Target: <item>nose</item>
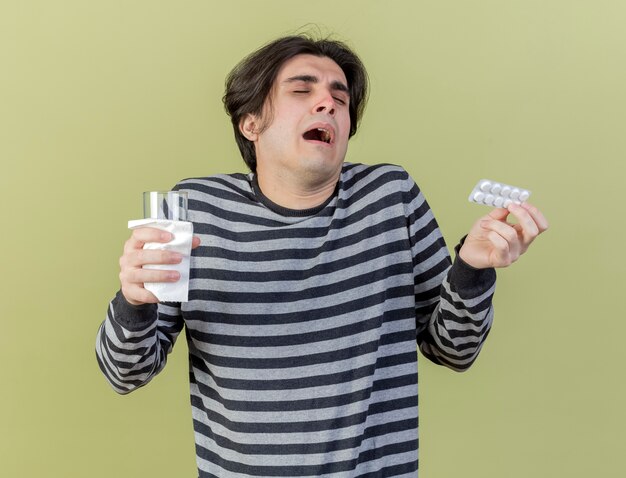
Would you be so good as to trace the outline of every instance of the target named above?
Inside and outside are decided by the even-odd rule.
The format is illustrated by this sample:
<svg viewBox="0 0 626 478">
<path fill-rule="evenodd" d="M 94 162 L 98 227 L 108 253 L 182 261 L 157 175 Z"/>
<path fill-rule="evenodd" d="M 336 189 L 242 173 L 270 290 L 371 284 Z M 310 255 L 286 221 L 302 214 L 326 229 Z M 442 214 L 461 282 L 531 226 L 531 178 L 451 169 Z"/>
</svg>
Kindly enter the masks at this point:
<svg viewBox="0 0 626 478">
<path fill-rule="evenodd" d="M 330 116 L 334 116 L 336 108 L 335 101 L 330 93 L 326 92 L 321 100 L 315 105 L 314 110 L 315 113 L 326 113 L 330 115 Z"/>
</svg>

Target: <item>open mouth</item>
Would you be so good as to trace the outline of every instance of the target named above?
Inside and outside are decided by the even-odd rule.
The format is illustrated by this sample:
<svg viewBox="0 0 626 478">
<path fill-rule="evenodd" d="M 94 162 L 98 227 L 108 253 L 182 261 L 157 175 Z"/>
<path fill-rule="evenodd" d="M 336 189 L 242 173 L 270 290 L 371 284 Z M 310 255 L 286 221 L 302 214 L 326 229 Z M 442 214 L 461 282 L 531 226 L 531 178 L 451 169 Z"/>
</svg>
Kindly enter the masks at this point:
<svg viewBox="0 0 626 478">
<path fill-rule="evenodd" d="M 330 130 L 323 128 L 319 127 L 306 131 L 303 135 L 304 140 L 318 141 L 323 142 L 327 144 L 332 144 L 332 134 Z"/>
</svg>

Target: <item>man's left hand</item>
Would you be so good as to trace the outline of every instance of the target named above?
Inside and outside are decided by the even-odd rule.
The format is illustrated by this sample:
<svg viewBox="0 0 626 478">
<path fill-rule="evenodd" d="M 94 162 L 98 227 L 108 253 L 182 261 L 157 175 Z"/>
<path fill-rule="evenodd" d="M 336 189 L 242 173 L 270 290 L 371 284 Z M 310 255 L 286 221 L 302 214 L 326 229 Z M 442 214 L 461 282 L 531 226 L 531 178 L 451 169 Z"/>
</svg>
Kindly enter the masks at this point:
<svg viewBox="0 0 626 478">
<path fill-rule="evenodd" d="M 471 266 L 480 269 L 494 267 L 506 267 L 513 263 L 525 252 L 536 237 L 548 229 L 548 223 L 542 212 L 527 202 L 520 205 L 512 204 L 507 208 L 497 208 L 481 218 L 474 224 L 466 238 L 459 252 L 461 259 Z M 518 220 L 516 224 L 505 222 L 510 213 Z"/>
</svg>

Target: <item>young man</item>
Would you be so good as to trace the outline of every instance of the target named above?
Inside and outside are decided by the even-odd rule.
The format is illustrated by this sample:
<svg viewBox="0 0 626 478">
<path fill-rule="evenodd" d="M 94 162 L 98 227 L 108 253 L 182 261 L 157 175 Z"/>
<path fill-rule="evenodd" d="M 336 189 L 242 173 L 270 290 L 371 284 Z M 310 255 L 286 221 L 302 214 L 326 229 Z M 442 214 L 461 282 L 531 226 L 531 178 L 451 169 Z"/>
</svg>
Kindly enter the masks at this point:
<svg viewBox="0 0 626 478">
<path fill-rule="evenodd" d="M 121 289 L 113 300 L 98 335 L 97 356 L 102 371 L 116 391 L 125 394 L 145 384 L 162 369 L 182 326 L 186 326 L 190 357 L 190 388 L 199 477 L 283 476 L 288 477 L 415 477 L 418 469 L 418 430 L 417 345 L 428 359 L 461 372 L 474 362 L 490 329 L 496 267 L 506 267 L 516 260 L 548 225 L 541 212 L 529 204 L 494 210 L 476 222 L 460 246 L 453 265 L 432 213 L 417 186 L 401 167 L 389 165 L 370 166 L 344 163 L 349 138 L 355 133 L 367 96 L 367 75 L 358 57 L 340 42 L 288 36 L 269 44 L 245 59 L 229 76 L 224 101 L 233 123 L 237 143 L 251 172 L 183 180 L 176 188 L 189 191 L 190 216 L 196 235 L 191 262 L 190 299 L 187 303 L 161 303 L 142 286 L 144 282 L 177 281 L 176 273 L 141 268 L 146 264 L 180 262 L 175 253 L 142 249 L 145 242 L 168 242 L 171 235 L 151 228 L 135 229 L 120 260 Z M 517 218 L 517 226 L 505 222 L 509 213 Z"/>
</svg>

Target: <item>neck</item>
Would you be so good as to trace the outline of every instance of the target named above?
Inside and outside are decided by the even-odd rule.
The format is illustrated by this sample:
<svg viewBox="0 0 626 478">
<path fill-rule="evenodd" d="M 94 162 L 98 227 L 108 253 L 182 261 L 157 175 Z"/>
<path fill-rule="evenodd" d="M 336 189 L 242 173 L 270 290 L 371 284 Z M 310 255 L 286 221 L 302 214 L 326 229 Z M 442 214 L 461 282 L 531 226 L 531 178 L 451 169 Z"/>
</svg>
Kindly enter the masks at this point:
<svg viewBox="0 0 626 478">
<path fill-rule="evenodd" d="M 257 169 L 257 180 L 262 193 L 269 199 L 276 204 L 289 209 L 300 210 L 314 208 L 324 203 L 334 192 L 340 174 L 338 174 L 324 181 L 307 181 L 307 178 L 297 178 L 300 180 L 294 180 L 294 178 L 287 178 L 281 175 L 271 175 L 261 169 Z"/>
</svg>

